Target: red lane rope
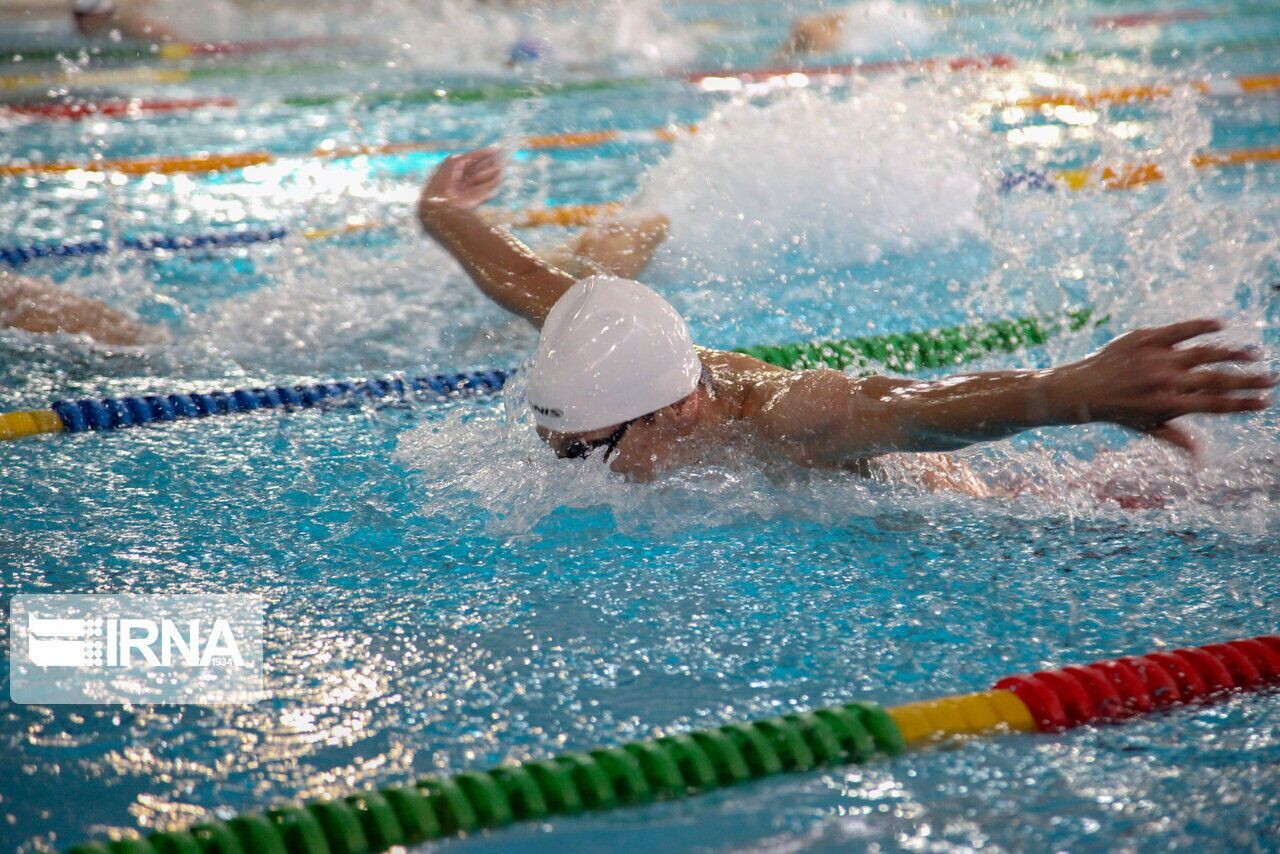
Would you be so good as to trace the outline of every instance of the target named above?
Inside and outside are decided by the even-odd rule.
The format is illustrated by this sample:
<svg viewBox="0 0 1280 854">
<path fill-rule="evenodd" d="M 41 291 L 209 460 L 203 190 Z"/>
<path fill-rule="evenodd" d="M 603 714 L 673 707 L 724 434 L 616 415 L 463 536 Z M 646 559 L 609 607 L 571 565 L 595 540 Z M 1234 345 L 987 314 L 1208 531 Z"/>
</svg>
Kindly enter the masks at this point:
<svg viewBox="0 0 1280 854">
<path fill-rule="evenodd" d="M 1188 9 L 1095 16 L 1090 19 L 1091 25 L 1097 28 L 1109 29 L 1126 28 L 1202 20 L 1208 17 L 1208 13 L 1201 9 Z"/>
<path fill-rule="evenodd" d="M 1107 661 L 1003 678 L 993 688 L 1014 692 L 1027 706 L 1041 731 L 1057 731 L 1093 722 L 1112 721 L 1172 705 L 1199 702 L 1237 690 L 1245 690 L 1280 684 L 1280 636 L 1262 636 Z"/>
<path fill-rule="evenodd" d="M 235 99 L 223 97 L 206 97 L 202 98 L 156 100 L 152 99 L 137 99 L 57 103 L 18 103 L 0 104 L 0 113 L 6 113 L 43 118 L 77 120 L 94 117 L 116 118 L 139 113 L 153 113 L 187 111 L 210 107 L 230 108 L 238 105 Z"/>
<path fill-rule="evenodd" d="M 185 46 L 194 56 L 225 55 L 240 55 L 285 50 L 294 50 L 327 46 L 352 45 L 358 43 L 348 38 L 310 37 L 236 42 L 215 42 L 191 43 Z"/>
<path fill-rule="evenodd" d="M 797 74 L 809 76 L 848 76 L 856 74 L 871 74 L 903 69 L 932 70 L 943 69 L 953 71 L 1012 68 L 1016 63 L 1013 58 L 1003 53 L 977 56 L 963 56 L 946 59 L 896 60 L 867 63 L 817 66 L 783 66 L 768 68 L 734 68 L 693 72 L 686 75 L 684 79 L 689 82 L 698 83 L 709 78 L 734 78 L 746 81 L 753 81 Z"/>
</svg>

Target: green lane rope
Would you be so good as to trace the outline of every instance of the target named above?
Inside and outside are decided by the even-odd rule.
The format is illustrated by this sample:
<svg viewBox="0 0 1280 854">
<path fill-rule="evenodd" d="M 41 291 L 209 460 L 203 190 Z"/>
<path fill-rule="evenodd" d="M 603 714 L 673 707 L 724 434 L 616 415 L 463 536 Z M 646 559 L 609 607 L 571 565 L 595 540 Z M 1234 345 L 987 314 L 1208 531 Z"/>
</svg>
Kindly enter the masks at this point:
<svg viewBox="0 0 1280 854">
<path fill-rule="evenodd" d="M 1087 308 L 1066 312 L 1059 318 L 1032 316 L 949 327 L 923 332 L 913 332 L 805 343 L 744 347 L 733 351 L 755 357 L 771 364 L 792 369 L 827 368 L 871 372 L 874 363 L 896 371 L 908 372 L 949 367 L 997 353 L 1012 353 L 1026 347 L 1042 345 L 1053 335 L 1065 328 L 1070 331 L 1079 331 L 1090 323 L 1095 310 Z M 1110 318 L 1104 317 L 1094 322 L 1095 326 L 1104 324 Z"/>
<path fill-rule="evenodd" d="M 389 92 L 379 92 L 355 95 L 348 93 L 287 96 L 281 100 L 284 105 L 294 107 L 324 106 L 355 99 L 367 106 L 444 102 L 453 103 L 468 103 L 530 99 L 553 95 L 608 91 L 649 85 L 655 81 L 644 78 L 621 78 L 616 79 L 575 82 L 538 84 L 499 84 L 470 88 L 450 89 L 446 87 L 435 87 Z"/>
<path fill-rule="evenodd" d="M 878 705 L 861 702 L 680 734 L 443 777 L 429 777 L 409 784 L 238 815 L 228 820 L 199 823 L 185 830 L 154 832 L 145 838 L 83 843 L 67 854 L 370 854 L 512 824 L 675 799 L 784 773 L 865 762 L 878 755 L 897 755 L 906 747 L 895 720 Z"/>
</svg>

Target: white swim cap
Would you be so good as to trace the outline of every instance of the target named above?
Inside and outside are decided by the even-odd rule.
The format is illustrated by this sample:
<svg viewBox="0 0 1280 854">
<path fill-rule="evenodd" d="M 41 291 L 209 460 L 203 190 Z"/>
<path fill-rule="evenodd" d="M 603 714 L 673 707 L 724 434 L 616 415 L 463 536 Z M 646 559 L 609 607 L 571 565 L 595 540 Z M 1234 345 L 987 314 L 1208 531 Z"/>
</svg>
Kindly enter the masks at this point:
<svg viewBox="0 0 1280 854">
<path fill-rule="evenodd" d="M 109 14 L 115 11 L 115 4 L 114 0 L 73 0 L 73 9 L 75 13 L 87 15 L 92 14 Z"/>
<path fill-rule="evenodd" d="M 528 397 L 538 425 L 557 432 L 585 432 L 619 424 L 678 402 L 693 392 L 703 371 L 686 325 L 676 310 L 654 291 L 638 282 L 599 274 L 580 281 L 563 294 L 550 311 L 544 323 L 528 382 Z"/>
</svg>

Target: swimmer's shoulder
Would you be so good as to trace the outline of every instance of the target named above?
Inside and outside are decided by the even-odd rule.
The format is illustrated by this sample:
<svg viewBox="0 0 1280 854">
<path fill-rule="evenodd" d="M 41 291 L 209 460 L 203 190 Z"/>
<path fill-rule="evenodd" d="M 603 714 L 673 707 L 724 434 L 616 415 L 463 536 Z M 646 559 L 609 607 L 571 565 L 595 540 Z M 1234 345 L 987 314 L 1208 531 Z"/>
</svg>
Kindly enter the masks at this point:
<svg viewBox="0 0 1280 854">
<path fill-rule="evenodd" d="M 780 377 L 797 373 L 791 370 L 767 363 L 757 358 L 741 353 L 698 347 L 697 352 L 703 364 L 715 374 L 738 376 Z"/>
</svg>

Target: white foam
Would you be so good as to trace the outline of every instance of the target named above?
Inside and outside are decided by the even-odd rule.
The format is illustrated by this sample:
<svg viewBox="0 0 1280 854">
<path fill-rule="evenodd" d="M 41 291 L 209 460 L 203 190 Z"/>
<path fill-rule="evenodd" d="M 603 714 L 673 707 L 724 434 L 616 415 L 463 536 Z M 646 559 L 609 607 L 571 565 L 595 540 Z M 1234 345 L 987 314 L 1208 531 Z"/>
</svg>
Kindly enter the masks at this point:
<svg viewBox="0 0 1280 854">
<path fill-rule="evenodd" d="M 916 5 L 908 3 L 896 3 L 891 0 L 870 0 L 866 2 L 853 4 L 840 10 L 844 18 L 841 36 L 843 50 L 859 56 L 889 53 L 901 50 L 917 51 L 930 46 L 937 28 L 926 12 Z"/>
<path fill-rule="evenodd" d="M 688 62 L 696 51 L 691 37 L 671 23 L 656 0 L 587 0 L 558 7 L 501 8 L 497 5 L 456 0 L 435 0 L 426 6 L 382 0 L 383 4 L 396 9 L 391 13 L 408 23 L 395 36 L 405 62 L 435 70 L 503 71 L 512 45 L 521 38 L 536 38 L 551 46 L 544 66 L 551 69 L 614 67 L 637 72 L 654 71 Z"/>
<path fill-rule="evenodd" d="M 758 276 L 775 268 L 783 255 L 800 252 L 807 266 L 840 267 L 873 261 L 889 253 L 910 252 L 926 245 L 947 244 L 983 231 L 977 205 L 983 185 L 981 171 L 975 164 L 974 144 L 955 119 L 959 107 L 935 89 L 892 79 L 877 81 L 846 98 L 798 90 L 763 106 L 741 101 L 721 108 L 699 125 L 698 133 L 680 140 L 669 158 L 646 175 L 638 204 L 668 213 L 672 221 L 671 238 L 658 259 L 670 279 Z"/>
</svg>

